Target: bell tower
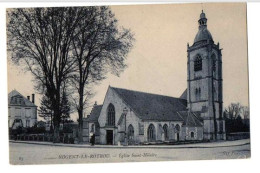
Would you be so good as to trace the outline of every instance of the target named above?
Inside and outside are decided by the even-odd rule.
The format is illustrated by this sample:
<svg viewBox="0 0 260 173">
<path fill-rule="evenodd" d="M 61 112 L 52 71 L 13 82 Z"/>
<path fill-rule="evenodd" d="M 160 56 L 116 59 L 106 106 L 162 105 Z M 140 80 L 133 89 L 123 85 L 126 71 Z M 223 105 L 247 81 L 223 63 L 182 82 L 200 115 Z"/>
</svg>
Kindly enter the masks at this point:
<svg viewBox="0 0 260 173">
<path fill-rule="evenodd" d="M 207 30 L 207 19 L 205 14 L 203 10 L 198 21 L 199 26 L 199 30 L 195 38 L 192 46 L 187 45 L 187 56 L 188 60 L 187 65 L 187 82 L 188 86 L 187 95 L 188 107 L 189 111 L 199 113 L 203 121 L 203 135 L 205 140 L 223 140 L 226 138 L 225 131 L 225 123 L 223 119 L 223 96 L 222 65 L 222 54 L 218 44 L 214 43 L 211 33 Z"/>
</svg>

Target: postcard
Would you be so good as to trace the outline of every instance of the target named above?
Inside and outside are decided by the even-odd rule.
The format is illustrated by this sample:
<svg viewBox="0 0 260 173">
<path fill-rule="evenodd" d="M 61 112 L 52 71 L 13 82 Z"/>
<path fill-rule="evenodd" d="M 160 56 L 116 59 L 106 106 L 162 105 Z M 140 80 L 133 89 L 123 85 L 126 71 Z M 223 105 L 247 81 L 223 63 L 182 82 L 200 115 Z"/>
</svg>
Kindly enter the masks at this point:
<svg viewBox="0 0 260 173">
<path fill-rule="evenodd" d="M 6 16 L 8 76 L 8 116 L 10 163 L 15 165 L 81 163 L 135 162 L 193 160 L 232 159 L 250 158 L 250 123 L 248 85 L 248 76 L 246 3 L 210 3 L 196 4 L 189 3 L 185 4 L 163 4 L 95 6 L 20 8 L 6 8 Z"/>
</svg>

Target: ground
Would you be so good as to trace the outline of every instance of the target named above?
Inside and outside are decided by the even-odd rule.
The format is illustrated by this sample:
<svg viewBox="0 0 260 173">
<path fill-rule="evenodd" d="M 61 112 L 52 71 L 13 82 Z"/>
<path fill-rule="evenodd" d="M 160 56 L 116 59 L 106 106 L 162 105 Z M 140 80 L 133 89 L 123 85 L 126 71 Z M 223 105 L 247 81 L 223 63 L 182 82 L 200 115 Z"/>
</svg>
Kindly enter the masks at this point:
<svg viewBox="0 0 260 173">
<path fill-rule="evenodd" d="M 31 143 L 10 141 L 10 164 L 43 164 L 66 163 L 80 163 L 103 162 L 109 162 L 154 161 L 158 161 L 197 160 L 226 159 L 250 158 L 250 140 L 239 140 L 237 141 L 229 141 L 200 144 L 173 145 L 137 146 L 132 147 L 108 146 L 101 145 L 97 146 L 81 145 L 68 145 L 62 144 L 54 145 L 50 143 Z"/>
</svg>

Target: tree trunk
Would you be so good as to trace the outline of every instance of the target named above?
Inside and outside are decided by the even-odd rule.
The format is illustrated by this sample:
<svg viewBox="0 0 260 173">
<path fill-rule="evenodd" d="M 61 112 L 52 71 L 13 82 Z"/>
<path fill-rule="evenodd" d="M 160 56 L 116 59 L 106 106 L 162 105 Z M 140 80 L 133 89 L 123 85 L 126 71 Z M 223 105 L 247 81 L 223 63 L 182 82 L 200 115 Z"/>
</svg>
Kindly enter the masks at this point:
<svg viewBox="0 0 260 173">
<path fill-rule="evenodd" d="M 82 143 L 83 141 L 83 113 L 84 105 L 83 101 L 84 91 L 84 85 L 82 86 L 81 84 L 80 88 L 79 101 L 79 106 L 78 110 L 79 120 L 78 133 L 79 131 L 78 135 L 78 139 L 79 143 Z"/>
<path fill-rule="evenodd" d="M 79 119 L 78 134 L 78 139 L 79 143 L 82 143 L 83 141 L 83 106 L 80 106 L 81 107 L 78 111 Z M 83 103 L 81 104 L 83 105 Z"/>
<path fill-rule="evenodd" d="M 60 129 L 61 116 L 60 109 L 60 105 L 59 94 L 57 94 L 56 101 L 54 108 L 54 115 L 53 119 L 54 129 L 54 137 L 53 142 L 56 143 L 60 143 L 60 137 L 59 133 Z"/>
<path fill-rule="evenodd" d="M 60 143 L 60 138 L 59 131 L 60 125 L 58 124 L 54 124 L 54 134 L 53 143 Z"/>
<path fill-rule="evenodd" d="M 58 110 L 58 108 L 55 108 L 54 113 L 54 117 L 53 121 L 54 127 L 54 134 L 53 132 L 54 136 L 53 141 L 55 143 L 60 143 L 60 136 L 59 134 L 60 124 Z"/>
</svg>

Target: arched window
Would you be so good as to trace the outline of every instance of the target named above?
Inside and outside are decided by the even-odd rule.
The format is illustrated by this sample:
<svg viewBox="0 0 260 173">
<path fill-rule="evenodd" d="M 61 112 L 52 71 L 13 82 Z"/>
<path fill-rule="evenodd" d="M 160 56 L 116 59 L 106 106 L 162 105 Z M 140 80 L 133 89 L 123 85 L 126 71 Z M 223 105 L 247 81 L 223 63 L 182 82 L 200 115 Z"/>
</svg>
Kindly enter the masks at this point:
<svg viewBox="0 0 260 173">
<path fill-rule="evenodd" d="M 157 140 L 156 139 L 156 137 L 155 128 L 153 124 L 150 124 L 148 128 L 147 134 L 148 138 L 148 140 L 149 142 Z"/>
<path fill-rule="evenodd" d="M 180 127 L 178 123 L 175 127 L 176 132 L 179 133 L 180 131 Z"/>
<path fill-rule="evenodd" d="M 128 142 L 129 144 L 133 144 L 134 142 L 134 127 L 130 124 L 128 127 Z"/>
<path fill-rule="evenodd" d="M 168 140 L 168 135 L 169 137 L 168 132 L 168 127 L 166 123 L 163 127 L 164 132 L 164 136 L 165 138 L 163 139 Z"/>
<path fill-rule="evenodd" d="M 107 125 L 111 125 L 114 126 L 115 124 L 115 108 L 113 104 L 109 104 L 107 112 Z"/>
<path fill-rule="evenodd" d="M 93 123 L 91 126 L 91 132 L 95 132 L 95 125 Z"/>
<path fill-rule="evenodd" d="M 180 127 L 178 123 L 175 127 L 176 135 L 176 140 L 179 141 L 180 135 Z"/>
<path fill-rule="evenodd" d="M 194 63 L 194 71 L 198 71 L 202 70 L 202 60 L 201 56 L 198 55 L 195 60 Z"/>
<path fill-rule="evenodd" d="M 193 140 L 194 137 L 194 132 L 191 132 L 190 135 Z"/>
</svg>

